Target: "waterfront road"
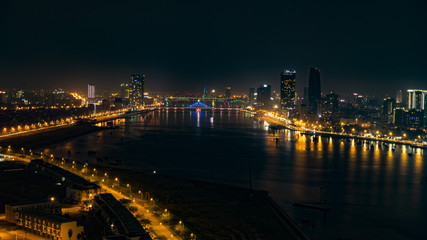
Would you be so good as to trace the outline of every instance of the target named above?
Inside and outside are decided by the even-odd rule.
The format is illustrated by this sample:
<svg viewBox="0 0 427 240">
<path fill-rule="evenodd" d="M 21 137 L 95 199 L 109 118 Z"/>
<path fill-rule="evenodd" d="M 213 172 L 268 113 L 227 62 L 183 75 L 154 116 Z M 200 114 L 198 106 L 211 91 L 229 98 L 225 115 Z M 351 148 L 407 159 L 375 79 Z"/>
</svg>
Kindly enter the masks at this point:
<svg viewBox="0 0 427 240">
<path fill-rule="evenodd" d="M 160 220 L 149 211 L 149 210 L 141 200 L 136 200 L 132 203 L 138 208 L 138 212 L 134 213 L 143 215 L 145 219 L 149 219 L 151 221 L 151 225 L 150 226 L 153 232 L 158 236 L 163 236 L 167 238 L 167 239 L 171 239 L 176 240 L 181 238 L 173 233 L 166 225 L 162 224 Z M 104 190 L 109 193 L 113 194 L 113 196 L 117 199 L 123 199 L 121 198 L 129 199 L 129 197 L 115 190 L 110 187 L 103 185 L 101 185 L 103 189 Z"/>
</svg>

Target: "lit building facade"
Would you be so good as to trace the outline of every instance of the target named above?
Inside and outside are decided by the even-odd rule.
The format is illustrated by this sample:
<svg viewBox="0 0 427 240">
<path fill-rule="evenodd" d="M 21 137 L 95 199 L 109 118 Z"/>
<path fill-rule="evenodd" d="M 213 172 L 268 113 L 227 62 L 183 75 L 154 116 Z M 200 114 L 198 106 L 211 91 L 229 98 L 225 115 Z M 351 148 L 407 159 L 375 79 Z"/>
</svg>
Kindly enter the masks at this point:
<svg viewBox="0 0 427 240">
<path fill-rule="evenodd" d="M 250 87 L 249 92 L 248 98 L 249 104 L 253 104 L 257 102 L 256 101 L 255 88 L 251 88 Z"/>
<path fill-rule="evenodd" d="M 130 90 L 129 85 L 131 84 L 127 83 L 122 83 L 120 87 L 120 97 L 124 100 L 128 100 L 130 95 Z"/>
<path fill-rule="evenodd" d="M 427 90 L 421 90 L 409 89 L 408 91 L 407 89 L 408 95 L 408 107 L 409 109 L 424 110 L 427 98 L 426 100 L 426 98 Z"/>
<path fill-rule="evenodd" d="M 44 211 L 51 214 L 60 214 L 61 210 L 55 201 L 34 201 L 36 202 L 14 203 L 5 204 L 5 219 L 6 221 L 14 224 L 18 224 L 19 222 L 19 213 L 26 210 L 31 210 Z"/>
<path fill-rule="evenodd" d="M 95 85 L 93 84 L 88 84 L 88 99 L 89 99 L 93 100 L 95 97 Z"/>
<path fill-rule="evenodd" d="M 397 92 L 396 90 L 396 103 L 398 103 L 398 104 L 403 102 L 403 95 L 402 90 L 398 90 Z"/>
<path fill-rule="evenodd" d="M 55 201 L 43 202 L 33 202 L 9 204 L 5 204 L 5 219 L 6 221 L 17 225 L 26 229 L 26 231 L 36 234 L 48 239 L 61 240 L 65 239 L 76 240 L 81 238 L 84 230 L 83 226 L 78 226 L 76 221 L 66 218 L 61 216 L 61 209 Z"/>
<path fill-rule="evenodd" d="M 418 126 L 422 125 L 418 123 L 420 116 L 423 115 L 421 120 L 422 124 L 423 127 L 427 127 L 427 90 L 412 89 L 408 89 L 410 90 L 407 90 L 408 94 L 408 107 L 411 118 L 411 121 L 414 123 L 409 125 Z M 415 111 L 410 112 L 412 111 L 411 110 L 417 110 Z"/>
<path fill-rule="evenodd" d="M 130 103 L 132 107 L 138 107 L 143 106 L 144 94 L 144 89 L 145 75 L 141 74 L 132 74 L 130 78 L 129 91 L 129 97 Z"/>
<path fill-rule="evenodd" d="M 81 238 L 84 231 L 84 226 L 78 226 L 76 221 L 72 220 L 59 216 L 37 211 L 31 210 L 27 211 L 23 211 L 19 213 L 18 225 L 34 233 L 46 238 L 56 240 L 62 240 L 67 239 L 72 240 L 76 240 Z"/>
<path fill-rule="evenodd" d="M 263 84 L 265 85 L 261 85 L 257 90 L 257 97 L 256 95 L 257 101 L 257 106 L 267 108 L 271 107 L 272 103 L 271 94 L 271 85 Z"/>
<path fill-rule="evenodd" d="M 383 121 L 391 123 L 392 122 L 393 122 L 395 106 L 396 104 L 396 100 L 391 98 L 387 98 L 389 99 L 385 99 L 382 108 L 382 115 Z"/>
<path fill-rule="evenodd" d="M 334 122 L 339 121 L 340 116 L 339 115 L 339 97 L 336 93 L 330 92 L 322 99 L 321 110 L 321 114 L 323 118 L 328 119 Z"/>
<path fill-rule="evenodd" d="M 280 96 L 281 102 L 280 100 L 281 108 L 282 110 L 289 109 L 293 109 L 295 105 L 295 91 L 296 71 L 294 70 L 284 70 L 281 74 Z"/>
</svg>

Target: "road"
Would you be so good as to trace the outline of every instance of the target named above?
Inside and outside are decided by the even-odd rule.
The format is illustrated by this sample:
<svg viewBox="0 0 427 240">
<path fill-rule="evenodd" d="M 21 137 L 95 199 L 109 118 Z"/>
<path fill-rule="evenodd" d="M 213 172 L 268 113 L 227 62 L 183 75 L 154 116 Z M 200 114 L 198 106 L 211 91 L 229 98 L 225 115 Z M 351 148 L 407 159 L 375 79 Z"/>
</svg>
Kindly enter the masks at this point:
<svg viewBox="0 0 427 240">
<path fill-rule="evenodd" d="M 136 200 L 132 203 L 138 208 L 138 212 L 136 212 L 136 214 L 140 214 L 144 216 L 144 218 L 148 219 L 152 222 L 150 226 L 155 234 L 158 236 L 164 236 L 168 239 L 172 239 L 174 240 L 181 239 L 181 238 L 173 233 L 166 225 L 162 224 L 160 220 L 152 213 L 149 210 L 145 205 L 150 203 L 148 203 L 140 200 Z M 113 194 L 113 196 L 117 199 L 125 198 L 128 199 L 129 197 L 105 185 L 101 185 L 104 190 L 109 193 Z"/>
<path fill-rule="evenodd" d="M 133 205 L 137 207 L 138 211 L 134 214 L 139 214 L 143 216 L 143 218 L 148 219 L 152 222 L 147 226 L 151 228 L 153 233 L 157 236 L 163 236 L 171 240 L 178 240 L 182 238 L 173 233 L 173 231 L 167 226 L 161 223 L 160 219 L 156 217 L 153 213 L 152 214 L 147 206 L 145 205 L 152 204 L 148 201 L 143 201 L 136 198 L 134 202 L 133 200 Z M 113 194 L 116 199 L 120 199 L 124 198 L 129 199 L 129 197 L 104 184 L 100 184 L 105 193 L 106 192 Z M 11 159 L 23 161 L 29 163 L 31 159 L 24 157 L 14 156 L 16 155 L 2 154 L 6 157 Z M 5 233 L 2 235 L 0 232 L 0 236 L 5 236 L 0 239 L 0 240 L 9 239 L 7 234 Z M 21 232 L 20 237 L 25 235 L 21 234 L 25 232 Z M 63 168 L 68 171 L 70 169 Z M 77 173 L 73 171 L 73 173 Z M 80 176 L 84 178 L 84 176 Z M 4 231 L 7 232 L 9 231 Z"/>
</svg>

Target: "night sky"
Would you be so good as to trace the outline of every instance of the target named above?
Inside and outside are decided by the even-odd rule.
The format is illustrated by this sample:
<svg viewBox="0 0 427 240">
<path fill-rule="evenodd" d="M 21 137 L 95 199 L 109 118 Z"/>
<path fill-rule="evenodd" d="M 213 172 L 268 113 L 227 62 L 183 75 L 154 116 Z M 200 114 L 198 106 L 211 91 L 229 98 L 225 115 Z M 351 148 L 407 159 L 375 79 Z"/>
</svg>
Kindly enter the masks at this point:
<svg viewBox="0 0 427 240">
<path fill-rule="evenodd" d="M 117 89 L 120 83 L 126 81 L 133 71 L 147 74 L 146 90 L 198 90 L 207 82 L 208 88 L 224 89 L 227 84 L 246 93 L 249 87 L 255 87 L 263 83 L 272 83 L 274 91 L 278 89 L 281 69 L 292 68 L 297 71 L 297 88 L 300 92 L 307 83 L 309 67 L 316 66 L 321 69 L 323 89 L 343 92 L 394 93 L 396 89 L 419 88 L 427 89 L 427 13 L 427 4 L 422 1 L 202 1 L 140 1 L 72 0 L 30 1 L 0 1 L 0 88 L 71 88 L 86 89 L 87 83 L 95 83 L 98 89 Z"/>
</svg>

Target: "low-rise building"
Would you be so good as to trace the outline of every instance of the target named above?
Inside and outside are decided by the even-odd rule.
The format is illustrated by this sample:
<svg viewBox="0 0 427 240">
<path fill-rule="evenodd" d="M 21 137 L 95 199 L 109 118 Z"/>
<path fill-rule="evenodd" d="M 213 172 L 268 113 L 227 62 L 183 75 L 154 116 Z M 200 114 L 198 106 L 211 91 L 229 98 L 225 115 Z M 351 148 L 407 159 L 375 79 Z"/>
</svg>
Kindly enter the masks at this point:
<svg viewBox="0 0 427 240">
<path fill-rule="evenodd" d="M 115 236 L 106 237 L 103 239 L 115 239 L 115 237 L 120 237 L 129 240 L 151 240 L 151 238 L 131 212 L 109 193 L 101 194 L 96 196 L 93 202 L 93 207 L 96 212 L 98 212 L 102 219 L 111 229 Z"/>
<path fill-rule="evenodd" d="M 67 199 L 75 203 L 80 203 L 88 200 L 92 200 L 95 195 L 101 192 L 101 188 L 97 185 L 79 176 L 59 167 L 52 164 L 46 162 L 40 159 L 32 160 L 28 165 L 29 171 L 46 176 L 66 185 L 66 195 Z"/>
<path fill-rule="evenodd" d="M 20 212 L 19 211 L 18 225 L 28 230 L 33 233 L 37 234 L 43 237 L 55 240 L 75 240 L 80 239 L 84 231 L 84 226 L 78 226 L 76 221 L 65 218 L 61 216 L 50 214 L 42 211 L 32 210 L 25 210 Z"/>
<path fill-rule="evenodd" d="M 33 210 L 42 211 L 51 214 L 58 214 L 62 213 L 60 208 L 55 201 L 32 201 L 34 202 L 14 203 L 5 204 L 5 219 L 6 221 L 11 223 L 18 224 L 19 220 L 19 213 L 23 211 L 29 210 Z"/>
</svg>

